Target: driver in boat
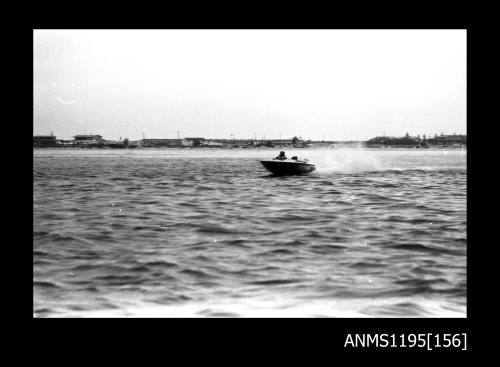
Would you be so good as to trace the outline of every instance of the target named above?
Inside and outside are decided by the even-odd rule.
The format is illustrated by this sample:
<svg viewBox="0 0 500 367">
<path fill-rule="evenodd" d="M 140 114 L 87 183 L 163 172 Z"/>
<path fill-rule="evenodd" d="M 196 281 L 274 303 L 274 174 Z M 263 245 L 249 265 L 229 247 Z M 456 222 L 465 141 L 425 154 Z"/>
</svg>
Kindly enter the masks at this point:
<svg viewBox="0 0 500 367">
<path fill-rule="evenodd" d="M 280 151 L 279 157 L 278 155 L 275 159 L 280 160 L 285 160 L 287 159 L 285 155 L 285 152 L 284 151 Z"/>
</svg>

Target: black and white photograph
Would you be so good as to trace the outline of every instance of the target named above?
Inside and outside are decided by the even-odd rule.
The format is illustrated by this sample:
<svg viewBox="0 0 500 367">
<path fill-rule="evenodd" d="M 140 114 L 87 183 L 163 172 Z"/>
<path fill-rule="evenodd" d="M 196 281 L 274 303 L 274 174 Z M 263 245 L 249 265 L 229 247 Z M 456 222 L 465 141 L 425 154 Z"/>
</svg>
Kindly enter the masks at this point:
<svg viewBox="0 0 500 367">
<path fill-rule="evenodd" d="M 33 318 L 467 318 L 467 29 L 33 29 Z"/>
</svg>

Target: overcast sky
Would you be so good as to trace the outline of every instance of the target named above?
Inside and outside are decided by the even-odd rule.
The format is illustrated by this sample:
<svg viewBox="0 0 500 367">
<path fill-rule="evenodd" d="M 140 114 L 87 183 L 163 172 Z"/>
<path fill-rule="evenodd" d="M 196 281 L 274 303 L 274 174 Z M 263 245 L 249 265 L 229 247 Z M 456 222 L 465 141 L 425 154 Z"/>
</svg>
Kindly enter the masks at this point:
<svg viewBox="0 0 500 367">
<path fill-rule="evenodd" d="M 234 138 L 272 138 L 300 136 L 307 139 L 346 140 L 355 139 L 364 140 L 378 135 L 399 136 L 405 134 L 466 133 L 466 30 L 34 30 L 34 134 L 54 133 L 58 138 L 69 139 L 75 134 L 88 133 L 100 134 L 106 139 L 128 138 L 133 140 L 143 138 L 176 138 L 179 130 L 182 137 Z"/>
</svg>

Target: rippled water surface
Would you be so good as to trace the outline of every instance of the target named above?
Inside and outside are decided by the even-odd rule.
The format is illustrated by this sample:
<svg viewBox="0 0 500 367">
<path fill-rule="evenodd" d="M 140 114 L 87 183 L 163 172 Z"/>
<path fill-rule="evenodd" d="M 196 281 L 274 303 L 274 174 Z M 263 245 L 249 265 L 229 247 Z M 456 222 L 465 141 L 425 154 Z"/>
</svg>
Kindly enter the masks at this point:
<svg viewBox="0 0 500 367">
<path fill-rule="evenodd" d="M 466 152 L 459 150 L 380 150 L 346 149 L 286 151 L 288 155 L 310 158 L 318 170 L 309 176 L 272 177 L 258 161 L 274 157 L 279 150 L 166 149 L 162 150 L 34 150 L 33 216 L 34 315 L 38 317 L 69 316 L 264 316 L 405 317 L 466 316 Z"/>
</svg>

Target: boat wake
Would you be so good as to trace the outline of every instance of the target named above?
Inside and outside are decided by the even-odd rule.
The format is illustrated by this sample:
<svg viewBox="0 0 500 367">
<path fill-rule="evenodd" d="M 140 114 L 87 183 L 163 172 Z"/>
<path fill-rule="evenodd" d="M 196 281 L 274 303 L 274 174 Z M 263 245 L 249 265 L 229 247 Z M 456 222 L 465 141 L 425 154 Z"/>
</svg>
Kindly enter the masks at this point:
<svg viewBox="0 0 500 367">
<path fill-rule="evenodd" d="M 368 151 L 361 148 L 341 148 L 339 149 L 324 151 L 315 151 L 311 156 L 311 161 L 315 163 L 317 168 L 318 173 L 341 173 L 350 174 L 363 172 L 378 171 L 383 168 L 380 162 L 372 151 Z"/>
</svg>

